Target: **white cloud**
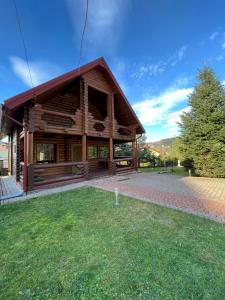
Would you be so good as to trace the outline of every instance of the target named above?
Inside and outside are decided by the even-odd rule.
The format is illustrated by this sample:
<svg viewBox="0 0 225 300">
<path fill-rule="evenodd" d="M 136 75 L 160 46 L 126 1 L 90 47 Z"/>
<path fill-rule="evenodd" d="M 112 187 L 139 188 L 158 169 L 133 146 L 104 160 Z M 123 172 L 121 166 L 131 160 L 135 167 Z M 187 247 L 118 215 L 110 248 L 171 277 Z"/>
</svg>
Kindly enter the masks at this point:
<svg viewBox="0 0 225 300">
<path fill-rule="evenodd" d="M 178 122 L 182 121 L 181 120 L 181 115 L 186 112 L 188 112 L 190 111 L 190 107 L 188 105 L 186 108 L 176 111 L 173 112 L 168 114 L 166 122 L 163 126 L 163 128 L 166 128 L 169 136 L 175 136 L 179 133 Z"/>
<path fill-rule="evenodd" d="M 144 76 L 149 76 L 147 77 L 153 76 L 157 76 L 155 75 L 161 74 L 165 71 L 166 67 L 166 62 L 163 62 L 162 61 L 155 63 L 151 63 L 145 64 L 140 66 L 136 72 L 132 74 L 132 77 L 138 78 L 139 79 Z"/>
<path fill-rule="evenodd" d="M 222 54 L 216 57 L 217 62 L 218 61 L 220 61 L 224 59 L 224 55 Z"/>
<path fill-rule="evenodd" d="M 175 80 L 173 85 L 171 86 L 175 88 L 181 87 L 183 87 L 187 86 L 190 80 L 190 78 L 188 77 L 181 77 Z"/>
<path fill-rule="evenodd" d="M 225 42 L 223 42 L 222 47 L 222 49 L 225 49 Z"/>
<path fill-rule="evenodd" d="M 214 41 L 216 37 L 217 37 L 219 33 L 216 31 L 212 33 L 209 37 L 209 39 L 213 41 L 213 39 Z"/>
<path fill-rule="evenodd" d="M 181 87 L 175 83 L 160 94 L 155 96 L 150 97 L 140 102 L 134 104 L 133 107 L 142 123 L 146 127 L 147 139 L 149 141 L 153 141 L 158 140 L 164 138 L 176 136 L 179 132 L 179 128 L 177 122 L 181 121 L 180 120 L 180 115 L 185 112 L 188 112 L 190 108 L 187 105 L 187 100 L 189 95 L 193 92 L 193 88 L 190 87 L 188 88 Z M 180 109 L 175 109 L 179 106 L 186 108 Z M 154 129 L 151 133 L 151 128 Z M 179 80 L 175 81 L 179 83 Z"/>
<path fill-rule="evenodd" d="M 176 52 L 172 58 L 171 56 L 171 66 L 174 66 L 178 64 L 176 63 L 179 63 L 184 57 L 185 53 L 187 49 L 187 45 L 182 46 L 180 49 L 179 48 Z"/>
<path fill-rule="evenodd" d="M 148 77 L 159 75 L 165 72 L 168 67 L 171 66 L 173 67 L 179 63 L 183 59 L 188 46 L 186 45 L 185 45 L 180 48 L 170 57 L 167 60 L 163 61 L 159 61 L 155 63 L 151 62 L 139 65 L 139 66 L 136 72 L 134 72 L 131 76 L 138 79 L 141 79 L 143 76 Z"/>
<path fill-rule="evenodd" d="M 60 73 L 60 69 L 55 65 L 51 63 L 44 61 L 36 60 L 38 61 L 33 61 L 29 62 L 29 63 L 32 79 L 34 86 L 35 86 L 49 80 L 54 77 Z M 27 86 L 32 87 L 32 85 L 28 69 L 26 62 L 22 58 L 15 56 L 10 56 L 9 58 L 11 65 L 12 68 L 14 72 L 22 81 L 22 82 L 26 84 Z"/>
<path fill-rule="evenodd" d="M 87 37 L 87 41 L 96 46 L 114 46 L 118 40 L 120 36 L 123 29 L 123 22 L 127 14 L 128 10 L 129 1 L 125 0 L 94 0 L 90 1 L 89 0 L 88 18 L 86 35 Z M 68 10 L 72 24 L 77 35 L 80 37 L 82 29 L 84 22 L 84 18 L 86 6 L 86 2 L 82 0 L 66 0 Z"/>
<path fill-rule="evenodd" d="M 175 88 L 173 87 L 168 89 L 159 95 L 158 96 L 154 96 L 137 103 L 133 105 L 133 107 L 141 121 L 145 125 L 150 126 L 158 124 L 162 124 L 162 122 L 166 122 L 168 116 L 172 109 L 176 107 L 179 104 L 185 103 L 189 94 L 194 90 L 191 88 Z"/>
</svg>

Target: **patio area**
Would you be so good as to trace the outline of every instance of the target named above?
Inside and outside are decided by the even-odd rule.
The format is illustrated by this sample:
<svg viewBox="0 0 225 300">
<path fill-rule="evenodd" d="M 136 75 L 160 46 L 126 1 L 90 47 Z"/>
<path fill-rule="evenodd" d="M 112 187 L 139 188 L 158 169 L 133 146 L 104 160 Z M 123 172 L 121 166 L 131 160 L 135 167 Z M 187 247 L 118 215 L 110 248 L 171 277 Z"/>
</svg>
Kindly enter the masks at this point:
<svg viewBox="0 0 225 300">
<path fill-rule="evenodd" d="M 11 176 L 0 176 L 0 198 L 1 202 L 6 200 L 21 196 L 24 194 L 22 190 L 16 182 L 14 178 Z"/>
<path fill-rule="evenodd" d="M 201 216 L 217 221 L 225 223 L 225 179 L 195 177 L 184 177 L 167 174 L 138 173 L 124 176 L 117 176 L 96 180 L 92 180 L 89 185 L 113 192 L 115 188 L 118 188 L 120 194 L 144 201 L 153 203 Z"/>
</svg>

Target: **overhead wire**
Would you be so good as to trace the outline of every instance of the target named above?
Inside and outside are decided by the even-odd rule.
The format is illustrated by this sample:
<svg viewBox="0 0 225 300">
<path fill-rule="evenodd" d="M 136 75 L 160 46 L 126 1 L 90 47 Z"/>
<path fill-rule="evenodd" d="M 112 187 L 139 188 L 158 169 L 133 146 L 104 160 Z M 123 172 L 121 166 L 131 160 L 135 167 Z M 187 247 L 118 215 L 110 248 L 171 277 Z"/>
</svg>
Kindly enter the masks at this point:
<svg viewBox="0 0 225 300">
<path fill-rule="evenodd" d="M 33 81 L 31 69 L 29 61 L 28 52 L 26 44 L 22 26 L 20 18 L 20 16 L 17 3 L 16 0 L 12 0 L 13 2 L 16 14 L 16 18 L 19 31 L 22 43 L 24 50 L 24 54 L 26 62 L 28 72 L 32 88 L 34 88 L 34 81 Z M 89 5 L 89 0 L 86 0 L 86 6 L 85 13 L 84 24 L 81 35 L 80 46 L 78 60 L 77 68 L 77 72 L 79 73 L 82 56 L 83 46 L 86 28 L 87 26 L 88 15 Z M 36 97 L 35 93 L 34 96 Z"/>
<path fill-rule="evenodd" d="M 20 19 L 20 17 L 16 0 L 12 0 L 13 2 L 16 14 L 16 18 L 19 31 L 22 43 L 24 49 L 24 53 L 27 66 L 27 68 L 31 84 L 32 88 L 34 88 L 34 82 L 33 82 L 31 70 L 28 57 L 28 53 L 25 41 L 25 38 L 23 32 L 22 25 Z"/>
<path fill-rule="evenodd" d="M 82 57 L 83 44 L 84 40 L 85 33 L 87 25 L 88 15 L 89 4 L 89 0 L 86 0 L 86 9 L 85 13 L 84 24 L 81 36 L 80 47 L 79 54 L 78 63 L 78 67 L 77 68 L 79 73 L 80 67 L 80 65 Z"/>
</svg>

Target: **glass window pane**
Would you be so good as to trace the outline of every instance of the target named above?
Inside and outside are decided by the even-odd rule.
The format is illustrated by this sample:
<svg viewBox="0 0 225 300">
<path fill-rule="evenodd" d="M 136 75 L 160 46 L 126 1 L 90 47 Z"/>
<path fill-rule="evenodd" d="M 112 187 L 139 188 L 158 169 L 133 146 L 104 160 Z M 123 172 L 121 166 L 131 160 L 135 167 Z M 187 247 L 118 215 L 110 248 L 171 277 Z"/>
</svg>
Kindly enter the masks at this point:
<svg viewBox="0 0 225 300">
<path fill-rule="evenodd" d="M 106 146 L 99 146 L 98 151 L 98 157 L 101 158 L 108 158 L 108 152 L 109 154 L 108 147 Z"/>
<path fill-rule="evenodd" d="M 97 158 L 97 147 L 95 146 L 88 146 L 88 159 L 93 159 Z"/>
<path fill-rule="evenodd" d="M 55 148 L 56 150 L 56 145 L 54 144 L 37 144 L 37 161 L 40 162 L 45 162 L 52 163 L 56 161 L 56 153 Z"/>
</svg>

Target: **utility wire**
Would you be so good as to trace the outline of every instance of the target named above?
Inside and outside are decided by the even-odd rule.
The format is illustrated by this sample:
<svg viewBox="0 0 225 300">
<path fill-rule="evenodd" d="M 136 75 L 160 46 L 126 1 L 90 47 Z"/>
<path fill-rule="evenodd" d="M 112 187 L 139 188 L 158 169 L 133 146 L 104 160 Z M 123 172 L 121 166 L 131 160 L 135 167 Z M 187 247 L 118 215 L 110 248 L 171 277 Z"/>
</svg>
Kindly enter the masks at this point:
<svg viewBox="0 0 225 300">
<path fill-rule="evenodd" d="M 23 45 L 25 57 L 26 62 L 29 75 L 32 88 L 34 88 L 34 85 L 31 72 L 30 66 L 28 58 L 28 53 L 23 32 L 21 23 L 20 18 L 20 17 L 17 5 L 16 0 L 13 0 L 13 3 L 15 8 L 17 24 L 19 29 L 20 37 L 21 35 L 21 40 Z"/>
<path fill-rule="evenodd" d="M 14 8 L 15 6 L 16 17 L 20 35 L 24 50 L 25 58 L 29 75 L 32 88 L 33 86 L 34 88 L 34 82 L 33 82 L 31 70 L 28 57 L 28 53 L 26 45 L 24 36 L 20 19 L 20 17 L 16 0 L 13 0 Z M 80 47 L 79 54 L 78 65 L 77 69 L 79 73 L 80 67 L 80 62 L 81 64 L 83 46 L 84 38 L 87 25 L 88 14 L 89 4 L 89 0 L 86 0 L 86 8 L 85 15 L 84 24 L 81 36 Z"/>
<path fill-rule="evenodd" d="M 85 15 L 84 24 L 81 37 L 80 48 L 79 52 L 78 67 L 78 73 L 80 69 L 80 65 L 82 56 L 83 44 L 85 32 L 87 26 L 88 12 L 89 4 L 89 0 L 86 0 L 86 10 Z"/>
</svg>

